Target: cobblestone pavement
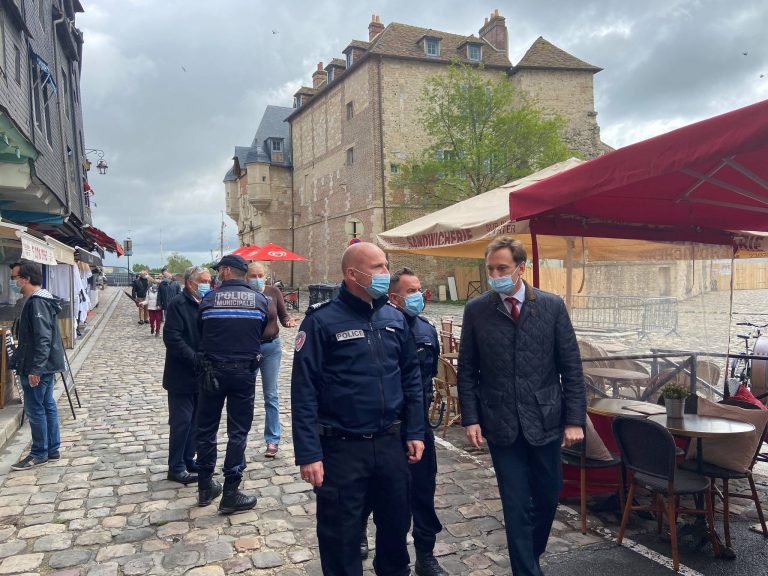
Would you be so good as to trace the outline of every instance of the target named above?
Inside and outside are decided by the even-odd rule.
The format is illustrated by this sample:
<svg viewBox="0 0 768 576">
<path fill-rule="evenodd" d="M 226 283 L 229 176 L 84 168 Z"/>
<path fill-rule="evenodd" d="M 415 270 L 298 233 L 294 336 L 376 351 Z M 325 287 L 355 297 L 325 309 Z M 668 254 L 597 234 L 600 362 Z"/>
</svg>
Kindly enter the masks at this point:
<svg viewBox="0 0 768 576">
<path fill-rule="evenodd" d="M 277 459 L 269 460 L 263 456 L 263 409 L 258 391 L 253 430 L 250 434 L 244 488 L 259 495 L 258 505 L 253 511 L 228 517 L 219 515 L 215 506 L 196 507 L 196 487 L 167 482 L 167 403 L 161 384 L 164 355 L 162 339 L 151 337 L 147 326 L 137 326 L 134 305 L 122 297 L 76 376 L 83 406 L 74 421 L 62 402 L 62 459 L 29 471 L 9 473 L 0 489 L 0 574 L 41 574 L 105 576 L 155 574 L 219 575 L 237 573 L 294 575 L 321 574 L 315 536 L 314 497 L 308 485 L 301 480 L 293 463 L 288 396 L 294 330 L 283 330 L 283 364 L 280 378 L 282 441 Z M 436 551 L 448 573 L 478 576 L 510 573 L 499 498 L 487 451 L 468 453 L 460 429 L 454 428 L 440 444 L 437 509 L 445 528 L 439 536 Z M 546 574 L 568 574 L 568 554 L 585 553 L 582 568 L 591 566 L 599 556 L 630 566 L 637 553 L 610 544 L 617 525 L 615 515 L 590 516 L 591 531 L 585 536 L 578 531 L 578 518 L 565 506 L 559 511 L 544 564 Z M 642 532 L 653 529 L 640 523 L 632 529 Z M 661 573 L 669 573 L 658 564 L 645 560 Z M 370 559 L 365 562 L 366 574 L 372 574 Z M 219 440 L 221 448 L 226 440 L 222 430 Z M 598 555 L 609 546 L 612 554 Z"/>
</svg>

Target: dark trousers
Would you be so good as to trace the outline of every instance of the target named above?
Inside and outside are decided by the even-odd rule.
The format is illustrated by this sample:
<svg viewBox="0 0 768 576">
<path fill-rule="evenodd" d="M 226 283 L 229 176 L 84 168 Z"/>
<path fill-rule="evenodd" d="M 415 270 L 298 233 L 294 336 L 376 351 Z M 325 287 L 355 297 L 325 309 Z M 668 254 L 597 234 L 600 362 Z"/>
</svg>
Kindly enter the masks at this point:
<svg viewBox="0 0 768 576">
<path fill-rule="evenodd" d="M 412 534 L 417 553 L 431 554 L 434 549 L 437 534 L 443 529 L 435 511 L 434 502 L 436 487 L 437 463 L 434 436 L 432 429 L 427 426 L 425 434 L 423 455 L 419 462 L 408 466 L 411 476 L 411 510 L 413 522 Z M 362 525 L 363 535 L 367 527 L 369 516 L 372 510 L 371 502 L 367 502 Z"/>
<path fill-rule="evenodd" d="M 239 482 L 246 466 L 245 455 L 247 436 L 250 430 L 253 417 L 256 373 L 248 371 L 217 371 L 215 375 L 221 389 L 216 393 L 211 393 L 201 390 L 198 401 L 197 422 L 197 460 L 199 480 L 204 483 L 212 477 L 217 459 L 217 434 L 225 399 L 227 406 L 227 433 L 228 439 L 223 469 L 224 478 L 226 483 Z"/>
<path fill-rule="evenodd" d="M 198 401 L 198 394 L 168 392 L 169 426 L 169 444 L 168 467 L 169 472 L 177 474 L 194 467 L 195 463 L 196 440 L 195 435 L 195 418 Z"/>
<path fill-rule="evenodd" d="M 367 499 L 371 502 L 376 529 L 376 554 L 373 567 L 378 576 L 407 576 L 410 572 L 406 540 L 410 522 L 410 494 L 408 465 L 400 434 L 392 434 L 369 439 L 344 439 L 332 437 L 322 437 L 324 476 L 323 485 L 315 489 L 317 500 L 317 532 L 323 576 L 362 576 L 362 561 L 359 548 L 362 532 L 361 520 Z"/>
<path fill-rule="evenodd" d="M 543 446 L 531 446 L 520 431 L 514 445 L 502 446 L 488 443 L 496 475 L 503 508 L 509 554 L 513 576 L 541 576 L 539 558 L 545 550 L 558 504 L 558 498 L 562 483 L 562 470 L 559 440 Z"/>
</svg>

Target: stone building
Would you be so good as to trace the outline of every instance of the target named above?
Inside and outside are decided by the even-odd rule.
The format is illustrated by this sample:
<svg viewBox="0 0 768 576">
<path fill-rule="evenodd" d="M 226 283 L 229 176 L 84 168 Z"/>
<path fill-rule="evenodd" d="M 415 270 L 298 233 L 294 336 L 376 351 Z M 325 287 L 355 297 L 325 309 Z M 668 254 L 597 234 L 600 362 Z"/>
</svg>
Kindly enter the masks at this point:
<svg viewBox="0 0 768 576">
<path fill-rule="evenodd" d="M 290 218 L 294 234 L 288 247 L 308 257 L 308 265 L 296 266 L 295 285 L 338 280 L 339 256 L 353 236 L 374 242 L 377 233 L 424 214 L 424 209 L 410 206 L 405 196 L 389 185 L 402 163 L 426 149 L 431 144 L 420 127 L 419 106 L 426 80 L 446 70 L 453 59 L 466 64 L 483 64 L 485 75 L 507 75 L 526 97 L 536 102 L 544 111 L 560 115 L 568 122 L 563 139 L 586 158 L 597 156 L 607 148 L 600 142 L 593 97 L 592 77 L 600 69 L 575 58 L 540 37 L 515 67 L 508 55 L 508 32 L 505 20 L 496 10 L 481 26 L 477 35 L 465 36 L 397 23 L 385 26 L 375 14 L 369 26 L 367 41 L 353 40 L 342 51 L 344 59 L 335 58 L 325 67 L 321 62 L 312 74 L 312 85 L 303 87 L 294 95 L 294 109 L 288 118 L 293 149 L 293 206 Z M 421 271 L 430 286 L 444 282 L 456 262 L 419 256 L 392 255 L 392 266 L 410 265 Z M 240 213 L 239 224 L 248 225 Z"/>
<path fill-rule="evenodd" d="M 226 212 L 238 224 L 238 238 L 240 245 L 253 245 L 262 246 L 271 242 L 287 248 L 293 247 L 292 228 L 292 155 L 288 124 L 284 120 L 294 109 L 269 105 L 264 113 L 251 145 L 235 147 L 232 167 L 225 176 Z M 286 282 L 291 282 L 292 265 L 286 263 L 272 263 L 271 268 L 276 276 Z"/>
<path fill-rule="evenodd" d="M 3 218 L 38 230 L 71 244 L 91 248 L 97 236 L 89 234 L 91 227 L 90 187 L 87 183 L 87 165 L 80 97 L 83 37 L 75 22 L 76 14 L 84 10 L 79 0 L 15 0 L 0 2 L 0 214 Z"/>
</svg>

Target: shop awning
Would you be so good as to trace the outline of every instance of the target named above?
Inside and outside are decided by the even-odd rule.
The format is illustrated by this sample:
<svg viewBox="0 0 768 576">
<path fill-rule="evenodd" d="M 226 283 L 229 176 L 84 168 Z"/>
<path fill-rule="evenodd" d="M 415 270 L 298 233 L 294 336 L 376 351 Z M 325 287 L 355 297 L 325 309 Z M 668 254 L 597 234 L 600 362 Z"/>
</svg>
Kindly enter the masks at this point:
<svg viewBox="0 0 768 576">
<path fill-rule="evenodd" d="M 49 244 L 42 240 L 30 235 L 25 232 L 17 231 L 16 235 L 20 239 L 22 250 L 20 258 L 48 265 L 56 265 L 57 263 L 54 252 L 54 248 Z"/>
<path fill-rule="evenodd" d="M 730 244 L 734 231 L 747 230 L 768 232 L 768 100 L 729 113 L 714 117 L 609 153 L 527 187 L 509 193 L 509 215 L 513 222 L 528 220 L 532 232 L 542 235 L 646 239 Z"/>
<path fill-rule="evenodd" d="M 75 257 L 74 259 L 75 250 L 71 247 L 49 236 L 45 236 L 46 242 L 53 248 L 56 261 L 62 264 L 75 264 Z"/>
<path fill-rule="evenodd" d="M 83 230 L 87 238 L 110 252 L 115 253 L 119 256 L 124 255 L 124 249 L 118 242 L 104 232 L 93 226 L 84 227 Z"/>
<path fill-rule="evenodd" d="M 103 267 L 102 259 L 97 255 L 89 252 L 79 247 L 75 248 L 75 254 L 74 256 L 76 261 L 82 262 L 86 263 L 92 267 L 99 268 Z"/>
<path fill-rule="evenodd" d="M 43 212 L 39 212 L 12 210 L 0 209 L 3 217 L 16 222 L 22 222 L 26 224 L 60 224 L 64 223 L 64 216 L 57 214 L 52 214 Z"/>
</svg>

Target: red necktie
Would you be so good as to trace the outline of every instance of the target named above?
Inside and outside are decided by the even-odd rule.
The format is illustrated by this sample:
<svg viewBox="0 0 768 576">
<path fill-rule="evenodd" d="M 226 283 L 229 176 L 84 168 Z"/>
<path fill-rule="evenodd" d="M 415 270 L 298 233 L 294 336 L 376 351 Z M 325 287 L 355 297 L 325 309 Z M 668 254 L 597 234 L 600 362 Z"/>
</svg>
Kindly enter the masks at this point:
<svg viewBox="0 0 768 576">
<path fill-rule="evenodd" d="M 508 297 L 504 299 L 511 304 L 511 315 L 514 321 L 518 320 L 520 312 L 518 308 L 518 300 L 513 297 Z"/>
</svg>

